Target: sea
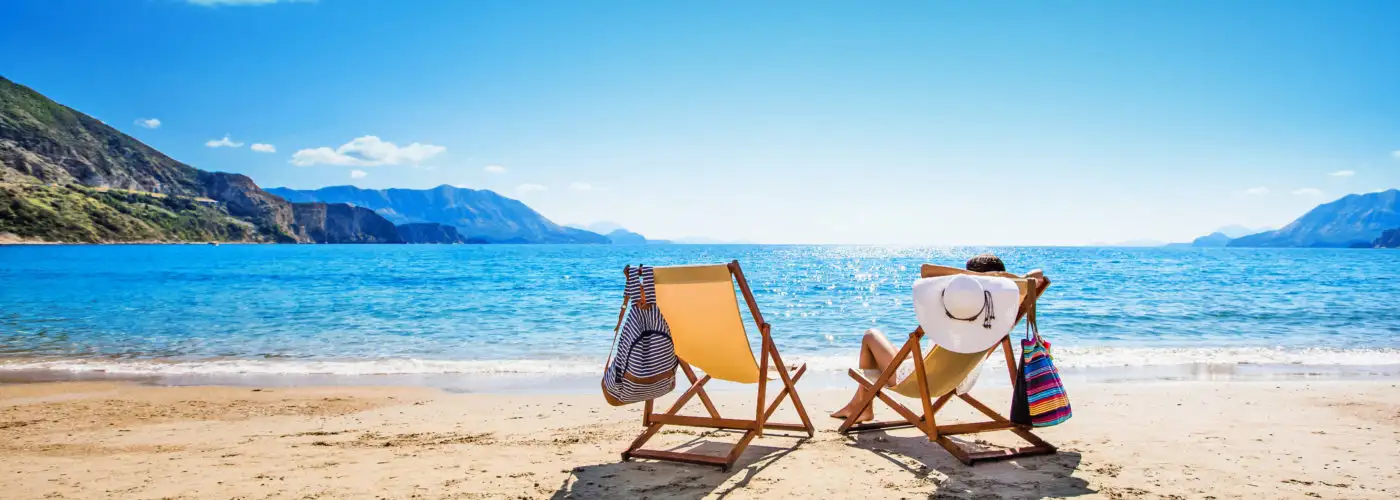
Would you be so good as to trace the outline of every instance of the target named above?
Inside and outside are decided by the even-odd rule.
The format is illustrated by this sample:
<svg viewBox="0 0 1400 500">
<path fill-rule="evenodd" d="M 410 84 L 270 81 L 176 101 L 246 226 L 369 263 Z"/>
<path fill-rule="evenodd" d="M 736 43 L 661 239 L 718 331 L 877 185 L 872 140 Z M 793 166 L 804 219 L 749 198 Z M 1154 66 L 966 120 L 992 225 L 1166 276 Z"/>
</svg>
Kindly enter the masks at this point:
<svg viewBox="0 0 1400 500">
<path fill-rule="evenodd" d="M 1400 377 L 1400 252 L 1388 250 L 1310 249 L 712 245 L 579 246 L 567 245 L 225 245 L 0 245 L 0 379 L 47 380 L 128 378 L 168 384 L 225 383 L 276 384 L 426 384 L 467 391 L 577 388 L 595 390 L 611 345 L 623 288 L 623 266 L 740 262 L 785 361 L 808 363 L 815 384 L 839 386 L 854 362 L 863 331 L 876 327 L 900 342 L 916 325 L 909 292 L 923 262 L 955 266 L 982 252 L 997 253 L 1014 273 L 1042 269 L 1054 282 L 1037 308 L 1042 335 L 1052 343 L 1057 366 L 1071 379 L 1132 380 Z M 751 343 L 757 345 L 757 330 L 748 322 Z"/>
</svg>

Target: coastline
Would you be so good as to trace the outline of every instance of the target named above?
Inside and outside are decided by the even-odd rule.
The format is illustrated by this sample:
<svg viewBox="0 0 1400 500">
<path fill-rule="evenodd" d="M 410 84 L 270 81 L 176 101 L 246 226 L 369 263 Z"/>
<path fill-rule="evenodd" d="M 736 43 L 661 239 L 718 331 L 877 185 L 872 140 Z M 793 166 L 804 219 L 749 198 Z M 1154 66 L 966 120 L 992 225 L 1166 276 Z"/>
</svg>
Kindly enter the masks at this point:
<svg viewBox="0 0 1400 500">
<path fill-rule="evenodd" d="M 732 473 L 693 465 L 619 461 L 618 453 L 640 430 L 638 405 L 614 408 L 594 394 L 457 394 L 420 387 L 156 387 L 114 382 L 0 384 L 0 453 L 16 459 L 0 461 L 0 487 L 19 498 L 172 497 L 235 496 L 277 498 L 332 497 L 520 498 L 701 497 L 768 498 L 796 496 L 855 497 L 1025 498 L 1046 496 L 1095 498 L 1248 497 L 1394 498 L 1400 491 L 1394 448 L 1400 439 L 1400 389 L 1395 381 L 1291 381 L 1084 383 L 1068 385 L 1076 413 L 1068 423 L 1036 432 L 1061 448 L 1057 455 L 967 467 L 909 429 L 846 437 L 834 432 L 837 422 L 824 415 L 850 397 L 849 390 L 819 390 L 798 386 L 818 433 L 806 441 L 771 433 L 754 441 Z M 718 450 L 734 436 L 680 430 L 657 437 L 666 445 Z M 750 412 L 752 393 L 715 392 L 722 413 Z M 987 385 L 973 392 L 993 406 L 1009 398 L 1008 388 Z M 949 404 L 950 421 L 971 416 L 965 407 Z M 776 418 L 793 419 L 785 407 Z"/>
<path fill-rule="evenodd" d="M 373 373 L 185 372 L 123 372 L 98 369 L 82 370 L 35 368 L 12 369 L 0 362 L 0 384 L 22 384 L 64 382 L 111 382 L 174 387 L 197 386 L 254 387 L 394 387 L 435 389 L 455 393 L 592 395 L 597 393 L 601 364 L 587 372 L 455 372 Z M 1191 363 L 1135 366 L 1066 366 L 1060 368 L 1061 377 L 1069 384 L 1120 384 L 1153 383 L 1307 381 L 1331 382 L 1350 381 L 1400 381 L 1400 364 L 1367 364 L 1363 365 L 1254 363 Z M 843 370 L 810 365 L 801 387 L 817 390 L 849 390 L 855 386 Z M 1003 363 L 989 362 L 984 364 L 978 387 L 1002 387 L 1010 385 Z M 745 388 L 717 381 L 710 390 L 722 391 Z"/>
</svg>

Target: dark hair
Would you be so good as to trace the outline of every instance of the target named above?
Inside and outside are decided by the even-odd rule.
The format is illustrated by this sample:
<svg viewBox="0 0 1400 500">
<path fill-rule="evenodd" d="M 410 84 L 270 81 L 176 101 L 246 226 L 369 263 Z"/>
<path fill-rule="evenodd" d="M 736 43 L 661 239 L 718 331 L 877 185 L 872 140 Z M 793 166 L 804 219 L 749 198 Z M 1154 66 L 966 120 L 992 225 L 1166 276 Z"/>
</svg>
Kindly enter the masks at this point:
<svg viewBox="0 0 1400 500">
<path fill-rule="evenodd" d="M 973 257 L 966 262 L 965 266 L 966 270 L 983 273 L 988 272 L 1006 272 L 1006 267 L 1000 258 L 993 254 L 988 253 L 984 253 Z"/>
</svg>

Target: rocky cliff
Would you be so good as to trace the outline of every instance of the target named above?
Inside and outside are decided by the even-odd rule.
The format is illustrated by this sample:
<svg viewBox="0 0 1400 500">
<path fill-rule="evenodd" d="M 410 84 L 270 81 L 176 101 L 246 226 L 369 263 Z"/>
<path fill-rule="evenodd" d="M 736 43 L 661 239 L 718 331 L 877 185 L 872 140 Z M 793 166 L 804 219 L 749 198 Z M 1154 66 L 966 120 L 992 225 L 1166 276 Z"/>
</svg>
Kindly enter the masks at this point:
<svg viewBox="0 0 1400 500">
<path fill-rule="evenodd" d="M 293 228 L 300 234 L 315 242 L 324 243 L 403 243 L 397 229 L 392 223 L 370 210 L 345 204 L 305 203 L 293 204 L 294 222 Z"/>
<path fill-rule="evenodd" d="M 202 171 L 177 161 L 94 118 L 57 103 L 31 89 L 0 77 L 0 185 L 6 186 L 0 202 L 8 204 L 0 213 L 0 230 L 38 240 L 76 242 L 170 241 L 329 242 L 398 242 L 393 224 L 371 212 L 323 207 L 300 207 L 261 189 L 246 175 Z"/>
<path fill-rule="evenodd" d="M 467 243 L 467 239 L 460 234 L 454 226 L 432 223 L 410 223 L 398 225 L 397 228 L 399 237 L 406 243 L 424 243 L 447 244 Z"/>
</svg>

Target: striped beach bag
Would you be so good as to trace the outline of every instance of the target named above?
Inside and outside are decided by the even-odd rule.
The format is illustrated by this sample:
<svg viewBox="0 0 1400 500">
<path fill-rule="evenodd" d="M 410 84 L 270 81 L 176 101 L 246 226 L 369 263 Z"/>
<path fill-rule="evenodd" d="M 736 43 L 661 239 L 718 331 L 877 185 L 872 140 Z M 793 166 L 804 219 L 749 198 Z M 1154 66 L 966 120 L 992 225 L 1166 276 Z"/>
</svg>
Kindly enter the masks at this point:
<svg viewBox="0 0 1400 500">
<path fill-rule="evenodd" d="M 642 266 L 626 268 L 626 285 L 623 304 L 615 332 L 614 344 L 602 382 L 603 394 L 610 405 L 619 406 L 654 399 L 672 391 L 675 386 L 675 373 L 678 363 L 669 328 L 655 303 L 653 268 Z"/>
<path fill-rule="evenodd" d="M 1022 340 L 1022 358 L 1015 383 L 1010 420 L 1017 424 L 1038 427 L 1054 426 L 1067 420 L 1072 416 L 1070 403 L 1052 358 L 1049 343 L 1040 336 L 1035 314 L 1035 306 L 1032 305 L 1026 318 L 1026 338 Z"/>
</svg>

